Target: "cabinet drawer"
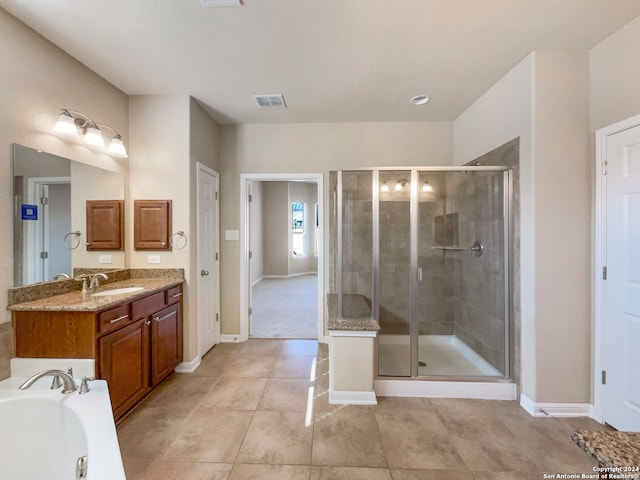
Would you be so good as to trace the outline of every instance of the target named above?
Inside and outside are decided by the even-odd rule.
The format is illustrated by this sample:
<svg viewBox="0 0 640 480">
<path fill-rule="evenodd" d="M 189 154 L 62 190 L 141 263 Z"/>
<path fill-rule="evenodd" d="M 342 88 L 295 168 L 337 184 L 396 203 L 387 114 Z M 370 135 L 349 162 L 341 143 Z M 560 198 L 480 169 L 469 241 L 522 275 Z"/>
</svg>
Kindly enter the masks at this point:
<svg viewBox="0 0 640 480">
<path fill-rule="evenodd" d="M 161 309 L 165 306 L 165 292 L 159 292 L 132 302 L 132 316 L 134 320 L 138 320 L 144 318 Z"/>
<path fill-rule="evenodd" d="M 170 305 L 179 302 L 181 299 L 183 294 L 182 291 L 182 285 L 177 286 L 169 289 L 165 291 L 166 295 L 165 301 L 166 305 Z"/>
<path fill-rule="evenodd" d="M 102 334 L 115 330 L 125 325 L 131 321 L 131 318 L 129 314 L 129 304 L 125 304 L 103 312 L 98 314 L 98 320 L 99 332 Z"/>
</svg>

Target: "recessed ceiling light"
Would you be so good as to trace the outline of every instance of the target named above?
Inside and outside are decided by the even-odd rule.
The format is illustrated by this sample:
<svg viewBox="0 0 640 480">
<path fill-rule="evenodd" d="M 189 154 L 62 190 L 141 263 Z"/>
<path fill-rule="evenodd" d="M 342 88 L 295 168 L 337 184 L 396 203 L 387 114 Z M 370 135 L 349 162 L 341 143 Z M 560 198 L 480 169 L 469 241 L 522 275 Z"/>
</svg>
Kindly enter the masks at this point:
<svg viewBox="0 0 640 480">
<path fill-rule="evenodd" d="M 410 103 L 411 103 L 415 105 L 423 105 L 429 102 L 430 98 L 426 95 L 416 95 L 410 99 Z"/>
</svg>

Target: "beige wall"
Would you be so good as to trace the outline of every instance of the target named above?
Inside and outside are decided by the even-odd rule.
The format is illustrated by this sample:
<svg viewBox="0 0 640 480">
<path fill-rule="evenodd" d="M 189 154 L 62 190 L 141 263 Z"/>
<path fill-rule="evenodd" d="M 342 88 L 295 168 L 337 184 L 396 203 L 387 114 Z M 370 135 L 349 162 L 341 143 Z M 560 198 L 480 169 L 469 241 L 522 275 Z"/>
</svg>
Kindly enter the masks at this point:
<svg viewBox="0 0 640 480">
<path fill-rule="evenodd" d="M 221 229 L 239 229 L 239 175 L 247 173 L 323 173 L 325 177 L 324 205 L 328 205 L 328 171 L 333 170 L 375 166 L 452 165 L 452 124 L 448 122 L 394 122 L 390 123 L 329 123 L 307 124 L 250 124 L 220 127 L 221 221 Z M 239 265 L 239 242 L 222 242 L 221 275 L 225 280 L 221 287 L 221 330 L 223 334 L 238 334 L 240 330 L 239 299 L 240 278 Z M 328 245 L 327 213 L 324 220 L 325 245 Z M 325 256 L 325 271 L 328 271 L 328 256 Z M 325 292 L 329 277 L 325 276 Z"/>
<path fill-rule="evenodd" d="M 125 94 L 17 20 L 0 8 L 0 59 L 0 75 L 2 79 L 0 91 L 0 211 L 0 245 L 12 246 L 12 186 L 11 143 L 17 143 L 85 163 L 126 173 L 128 160 L 114 160 L 104 155 L 95 153 L 83 145 L 63 140 L 52 132 L 61 108 L 69 108 L 83 112 L 98 121 L 112 126 L 124 136 L 126 144 L 129 136 L 128 119 L 128 100 Z M 10 321 L 10 314 L 6 309 L 6 291 L 13 286 L 13 275 L 0 276 L 0 323 Z M 0 255 L 0 271 L 13 272 L 13 261 L 12 248 L 7 247 Z"/>
<path fill-rule="evenodd" d="M 594 131 L 640 113 L 640 57 L 640 16 L 639 16 L 593 48 L 590 52 L 590 93 L 591 115 L 591 130 Z"/>
<path fill-rule="evenodd" d="M 185 249 L 166 252 L 133 251 L 133 219 L 130 213 L 127 218 L 127 264 L 133 268 L 185 268 L 185 290 L 183 316 L 184 334 L 184 359 L 191 362 L 198 354 L 197 331 L 197 300 L 196 295 L 197 275 L 196 192 L 196 160 L 214 169 L 218 167 L 217 150 L 217 126 L 193 99 L 186 95 L 169 96 L 130 96 L 131 146 L 129 204 L 138 199 L 172 199 L 172 232 L 185 231 L 188 241 Z M 160 255 L 161 265 L 148 264 L 148 254 Z"/>
<path fill-rule="evenodd" d="M 263 182 L 263 245 L 264 250 L 263 265 L 263 275 L 270 276 L 288 276 L 289 272 L 288 257 L 289 246 L 288 237 L 288 182 L 276 181 Z"/>
<path fill-rule="evenodd" d="M 533 52 L 512 70 L 454 122 L 454 148 L 456 164 L 463 164 L 515 137 L 520 137 L 521 235 L 521 284 L 522 392 L 534 402 L 588 402 L 590 389 L 589 314 L 589 241 L 589 195 L 588 78 L 588 52 Z M 567 382 L 567 371 L 571 376 L 571 382 Z"/>
</svg>

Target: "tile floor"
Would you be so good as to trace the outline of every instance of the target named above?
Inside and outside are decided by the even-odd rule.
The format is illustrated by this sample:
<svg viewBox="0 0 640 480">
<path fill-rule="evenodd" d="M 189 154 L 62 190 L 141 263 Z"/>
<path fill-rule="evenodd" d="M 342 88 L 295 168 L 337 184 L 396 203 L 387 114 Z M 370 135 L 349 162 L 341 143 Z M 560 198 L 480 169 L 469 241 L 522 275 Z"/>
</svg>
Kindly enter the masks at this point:
<svg viewBox="0 0 640 480">
<path fill-rule="evenodd" d="M 543 479 L 543 473 L 592 473 L 593 461 L 571 441 L 570 434 L 577 429 L 598 429 L 605 428 L 589 419 L 532 418 L 516 402 L 448 399 L 392 398 L 380 397 L 378 406 L 350 406 L 330 405 L 327 401 L 328 379 L 327 347 L 308 340 L 252 340 L 242 344 L 222 344 L 215 347 L 205 356 L 199 368 L 193 374 L 175 374 L 118 427 L 119 440 L 128 479 L 197 480 L 339 480 L 436 480 L 524 480 Z"/>
</svg>

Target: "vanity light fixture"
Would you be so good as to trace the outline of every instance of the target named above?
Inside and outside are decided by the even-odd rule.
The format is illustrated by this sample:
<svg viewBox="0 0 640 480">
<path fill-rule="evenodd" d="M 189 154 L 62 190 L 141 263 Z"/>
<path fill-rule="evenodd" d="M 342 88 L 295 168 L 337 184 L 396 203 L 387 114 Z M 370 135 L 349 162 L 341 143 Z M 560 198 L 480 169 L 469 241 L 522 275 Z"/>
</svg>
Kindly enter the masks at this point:
<svg viewBox="0 0 640 480">
<path fill-rule="evenodd" d="M 118 158 L 128 158 L 127 152 L 123 142 L 123 137 L 113 128 L 105 124 L 101 124 L 97 123 L 87 116 L 78 111 L 67 109 L 62 109 L 55 126 L 56 130 L 63 133 L 77 135 L 82 135 L 85 143 L 92 146 L 101 147 L 105 147 L 105 140 L 100 128 L 105 128 L 113 132 L 115 135 L 111 140 L 107 149 L 107 153 L 111 156 Z"/>
<path fill-rule="evenodd" d="M 389 187 L 386 181 L 384 181 L 382 186 L 381 187 L 380 191 L 383 192 L 389 192 Z"/>
<path fill-rule="evenodd" d="M 403 189 L 406 185 L 406 180 L 398 180 L 398 181 L 395 186 L 395 191 L 402 191 Z"/>
<path fill-rule="evenodd" d="M 425 181 L 425 182 L 422 187 L 422 192 L 433 192 L 433 187 L 430 185 L 428 181 Z"/>
</svg>

